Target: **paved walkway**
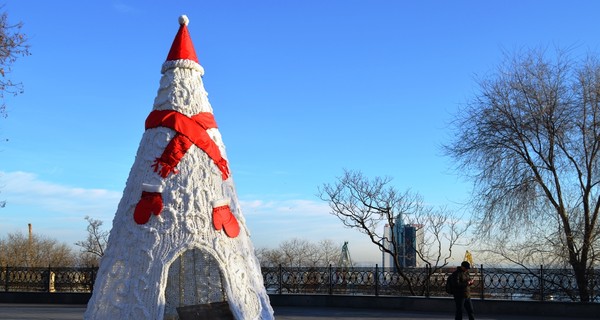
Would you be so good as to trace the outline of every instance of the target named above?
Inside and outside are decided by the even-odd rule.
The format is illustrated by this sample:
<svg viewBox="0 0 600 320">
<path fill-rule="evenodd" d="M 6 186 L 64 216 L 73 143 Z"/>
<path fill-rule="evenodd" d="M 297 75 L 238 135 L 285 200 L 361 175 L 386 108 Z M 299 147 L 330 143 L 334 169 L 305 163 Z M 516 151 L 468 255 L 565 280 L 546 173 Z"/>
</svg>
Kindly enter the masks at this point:
<svg viewBox="0 0 600 320">
<path fill-rule="evenodd" d="M 396 311 L 392 310 L 353 309 L 347 308 L 343 309 L 337 308 L 316 308 L 282 307 L 274 307 L 276 320 L 317 320 L 322 319 L 351 320 L 399 319 L 406 320 L 445 320 L 454 319 L 454 315 L 445 313 L 427 312 Z M 476 320 L 566 320 L 562 317 L 558 318 L 540 317 L 509 316 L 505 315 L 500 316 L 490 315 L 486 315 L 480 316 L 476 315 Z M 466 314 L 463 319 L 467 319 Z"/>
<path fill-rule="evenodd" d="M 317 320 L 321 319 L 352 320 L 398 319 L 409 320 L 446 320 L 454 318 L 448 314 L 385 310 L 356 309 L 326 308 L 274 307 L 276 320 Z M 0 304 L 0 319 L 5 320 L 81 320 L 86 306 L 78 305 L 55 305 L 21 304 Z M 477 320 L 557 320 L 560 318 L 536 317 L 504 316 L 485 315 L 483 316 L 477 316 Z"/>
</svg>

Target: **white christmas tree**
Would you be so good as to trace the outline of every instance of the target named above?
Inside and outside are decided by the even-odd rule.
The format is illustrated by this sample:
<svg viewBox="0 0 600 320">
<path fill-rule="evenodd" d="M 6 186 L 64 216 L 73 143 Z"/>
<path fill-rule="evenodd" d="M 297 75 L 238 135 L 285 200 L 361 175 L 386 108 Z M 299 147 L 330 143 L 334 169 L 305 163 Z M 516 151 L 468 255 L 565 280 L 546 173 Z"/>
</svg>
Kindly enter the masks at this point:
<svg viewBox="0 0 600 320">
<path fill-rule="evenodd" d="M 160 85 L 152 110 L 146 121 L 146 128 L 114 219 L 106 251 L 100 265 L 93 292 L 84 319 L 178 319 L 181 311 L 190 306 L 208 306 L 225 301 L 235 319 L 273 319 L 273 313 L 264 286 L 259 264 L 250 240 L 229 169 L 224 145 L 202 82 L 204 71 L 198 60 L 187 28 L 188 18 L 181 15 L 179 29 L 167 58 L 162 67 Z"/>
</svg>

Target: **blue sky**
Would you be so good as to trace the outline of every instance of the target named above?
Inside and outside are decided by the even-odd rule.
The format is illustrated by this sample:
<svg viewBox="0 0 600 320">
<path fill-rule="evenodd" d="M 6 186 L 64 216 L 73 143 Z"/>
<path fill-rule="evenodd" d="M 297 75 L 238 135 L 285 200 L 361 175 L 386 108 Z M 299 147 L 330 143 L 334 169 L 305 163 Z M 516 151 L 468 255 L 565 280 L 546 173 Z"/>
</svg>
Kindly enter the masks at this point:
<svg viewBox="0 0 600 320">
<path fill-rule="evenodd" d="M 162 66 L 178 27 L 177 18 L 184 13 L 190 18 L 189 29 L 201 64 L 205 69 L 205 86 L 223 137 L 239 196 L 255 247 L 274 247 L 281 241 L 295 238 L 348 242 L 354 261 L 377 261 L 380 255 L 363 234 L 344 228 L 328 211 L 327 205 L 316 197 L 317 187 L 342 174 L 343 168 L 362 171 L 369 176 L 391 176 L 396 189 L 418 191 L 431 206 L 454 205 L 468 199 L 469 184 L 451 171 L 451 160 L 443 156 L 440 147 L 451 138 L 449 123 L 458 107 L 476 92 L 476 78 L 493 70 L 502 59 L 502 52 L 544 46 L 570 47 L 575 54 L 599 51 L 598 15 L 600 3 L 593 1 L 311 1 L 58 1 L 13 1 L 4 5 L 12 22 L 23 21 L 30 40 L 32 55 L 19 60 L 9 77 L 24 84 L 25 94 L 8 99 L 8 118 L 0 120 L 0 136 L 9 140 L 0 144 L 0 198 L 8 202 L 1 210 L 0 235 L 17 231 L 26 232 L 28 223 L 33 223 L 33 231 L 71 244 L 85 238 L 85 215 L 102 220 L 110 227 L 157 91 Z"/>
</svg>

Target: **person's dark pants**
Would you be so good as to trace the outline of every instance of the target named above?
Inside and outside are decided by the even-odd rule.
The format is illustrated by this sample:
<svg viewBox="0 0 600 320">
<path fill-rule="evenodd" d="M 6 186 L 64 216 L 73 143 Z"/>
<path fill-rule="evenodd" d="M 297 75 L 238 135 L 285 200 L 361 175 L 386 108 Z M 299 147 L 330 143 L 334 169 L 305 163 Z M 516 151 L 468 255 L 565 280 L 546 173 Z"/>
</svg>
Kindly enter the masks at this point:
<svg viewBox="0 0 600 320">
<path fill-rule="evenodd" d="M 455 313 L 455 320 L 462 320 L 463 312 L 463 307 L 464 307 L 470 320 L 474 320 L 474 315 L 472 303 L 470 298 L 466 298 L 462 295 L 455 295 L 454 298 L 456 310 Z"/>
</svg>

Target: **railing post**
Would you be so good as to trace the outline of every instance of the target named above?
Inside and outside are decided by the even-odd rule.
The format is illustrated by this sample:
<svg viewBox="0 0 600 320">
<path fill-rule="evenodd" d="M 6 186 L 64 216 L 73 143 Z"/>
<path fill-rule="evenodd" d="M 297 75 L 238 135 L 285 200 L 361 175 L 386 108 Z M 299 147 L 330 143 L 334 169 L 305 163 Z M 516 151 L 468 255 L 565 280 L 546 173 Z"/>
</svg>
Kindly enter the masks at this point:
<svg viewBox="0 0 600 320">
<path fill-rule="evenodd" d="M 480 284 L 481 300 L 484 300 L 485 298 L 485 281 L 484 268 L 482 263 L 480 266 Z"/>
<path fill-rule="evenodd" d="M 540 265 L 540 282 L 539 280 L 540 286 L 540 301 L 544 301 L 545 300 L 544 295 L 545 297 L 544 286 L 545 288 L 544 277 L 544 270 L 543 265 Z"/>
<path fill-rule="evenodd" d="M 10 274 L 9 267 L 7 264 L 6 269 L 5 286 L 5 291 L 8 292 L 9 290 L 9 282 Z"/>
<path fill-rule="evenodd" d="M 332 280 L 333 275 L 331 267 L 331 263 L 330 263 L 328 268 L 327 269 L 329 276 L 328 275 L 329 281 L 327 284 L 327 290 L 330 296 L 331 295 L 333 294 L 333 278 Z"/>
<path fill-rule="evenodd" d="M 430 298 L 430 290 L 431 272 L 431 265 L 428 263 L 427 262 L 425 266 L 426 268 L 426 273 L 425 290 L 425 294 L 426 298 Z"/>
<path fill-rule="evenodd" d="M 282 266 L 280 263 L 278 269 L 278 274 L 279 290 L 279 294 L 282 294 L 282 283 L 283 279 L 282 272 Z"/>
<path fill-rule="evenodd" d="M 90 289 L 90 293 L 93 293 L 96 276 L 96 273 L 97 267 L 92 266 L 91 269 L 91 278 Z"/>
<path fill-rule="evenodd" d="M 47 275 L 46 292 L 51 292 L 51 281 L 52 283 L 51 276 L 51 269 L 50 265 L 48 266 Z"/>
<path fill-rule="evenodd" d="M 375 267 L 375 273 L 374 277 L 375 285 L 375 296 L 377 296 L 379 295 L 378 290 L 378 286 L 379 278 L 378 274 L 379 274 L 378 268 L 378 264 L 376 264 Z"/>
<path fill-rule="evenodd" d="M 595 302 L 595 296 L 594 292 L 595 286 L 595 270 L 592 266 L 591 269 L 591 273 L 589 277 L 590 279 L 589 284 L 590 282 L 590 289 L 589 287 L 591 301 Z"/>
</svg>

